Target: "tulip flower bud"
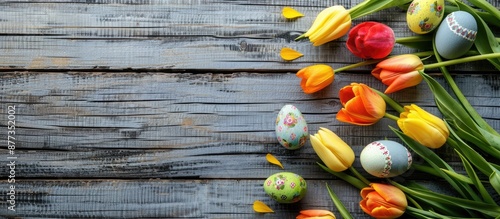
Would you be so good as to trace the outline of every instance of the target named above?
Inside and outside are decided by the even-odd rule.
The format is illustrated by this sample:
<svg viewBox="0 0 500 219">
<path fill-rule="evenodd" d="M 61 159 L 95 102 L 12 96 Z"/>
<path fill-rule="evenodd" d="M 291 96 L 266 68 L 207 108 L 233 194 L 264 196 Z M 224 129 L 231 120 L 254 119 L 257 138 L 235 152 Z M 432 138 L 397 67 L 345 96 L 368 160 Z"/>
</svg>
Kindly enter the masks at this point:
<svg viewBox="0 0 500 219">
<path fill-rule="evenodd" d="M 296 74 L 296 76 L 302 79 L 301 82 L 301 86 L 304 92 L 308 94 L 316 92 L 324 88 L 332 83 L 334 79 L 334 70 L 330 66 L 322 64 L 314 65 L 306 67 L 300 70 Z"/>
<path fill-rule="evenodd" d="M 386 108 L 386 103 L 382 97 L 365 84 L 351 83 L 351 85 L 343 87 L 339 92 L 339 96 L 341 103 L 343 107 L 337 114 L 336 118 L 340 121 L 357 125 L 371 125 L 375 123 L 379 120 L 384 117 Z"/>
<path fill-rule="evenodd" d="M 308 37 L 315 47 L 334 40 L 339 38 L 345 35 L 349 30 L 351 26 L 351 18 L 349 12 L 342 6 L 337 5 L 325 9 L 319 13 L 312 25 L 307 32 L 298 38 Z"/>
<path fill-rule="evenodd" d="M 388 26 L 384 24 L 376 22 L 364 22 L 357 25 L 349 31 L 348 39 L 346 43 L 348 49 L 355 55 L 361 58 L 366 59 L 379 59 L 384 58 L 391 53 L 395 43 L 395 36 L 393 30 Z"/>
<path fill-rule="evenodd" d="M 404 107 L 405 112 L 400 113 L 400 118 L 397 122 L 399 127 L 402 131 L 405 134 L 421 144 L 429 148 L 439 148 L 445 144 L 449 136 L 449 131 L 446 125 L 443 120 L 433 115 L 414 104 L 409 105 Z"/>
<path fill-rule="evenodd" d="M 336 218 L 334 214 L 332 212 L 325 210 L 302 210 L 298 216 L 297 215 L 296 219 L 334 219 Z"/>
<path fill-rule="evenodd" d="M 406 54 L 404 55 L 398 55 L 380 62 L 376 66 L 376 68 L 372 70 L 371 74 L 378 79 L 382 81 L 386 85 L 389 87 L 385 90 L 385 93 L 392 93 L 400 90 L 406 88 L 418 85 L 424 78 L 417 72 L 424 69 L 424 66 L 421 60 L 418 56 L 410 54 Z"/>
<path fill-rule="evenodd" d="M 381 218 L 390 219 L 399 217 L 404 214 L 407 206 L 407 202 L 405 194 L 401 190 L 394 186 L 385 184 L 377 183 L 371 183 L 370 187 L 366 187 L 361 190 L 360 194 L 362 198 L 360 202 L 360 206 L 363 211 L 371 216 L 375 218 Z"/>
<path fill-rule="evenodd" d="M 340 172 L 345 170 L 349 168 L 354 162 L 355 156 L 354 152 L 350 146 L 346 144 L 343 140 L 330 130 L 325 128 L 320 128 L 317 134 L 310 136 L 310 140 L 313 148 L 316 153 L 329 169 L 336 172 Z"/>
</svg>

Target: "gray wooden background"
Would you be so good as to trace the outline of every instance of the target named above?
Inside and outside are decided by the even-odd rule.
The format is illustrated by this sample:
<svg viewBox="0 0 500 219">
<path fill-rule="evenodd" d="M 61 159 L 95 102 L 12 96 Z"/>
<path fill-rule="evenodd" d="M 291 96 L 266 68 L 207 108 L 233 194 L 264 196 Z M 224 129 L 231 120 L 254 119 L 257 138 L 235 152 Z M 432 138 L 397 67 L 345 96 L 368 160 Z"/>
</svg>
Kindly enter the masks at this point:
<svg viewBox="0 0 500 219">
<path fill-rule="evenodd" d="M 372 126 L 362 127 L 341 123 L 334 118 L 341 105 L 338 98 L 338 89 L 352 82 L 361 82 L 381 90 L 386 87 L 370 75 L 370 66 L 336 74 L 335 83 L 312 96 L 302 93 L 295 72 L 308 65 L 324 63 L 336 68 L 362 61 L 349 53 L 345 46 L 345 37 L 320 47 L 314 47 L 307 41 L 293 41 L 308 28 L 319 11 L 328 6 L 339 4 L 349 8 L 361 1 L 279 0 L 240 1 L 186 0 L 10 0 L 0 2 L 0 77 L 0 171 L 0 216 L 10 218 L 294 218 L 301 209 L 325 209 L 333 211 L 340 217 L 326 191 L 325 183 L 329 184 L 356 218 L 368 218 L 359 208 L 359 190 L 320 169 L 316 164 L 319 160 L 309 143 L 300 150 L 288 151 L 277 142 L 274 131 L 274 122 L 280 107 L 292 103 L 302 111 L 312 133 L 323 127 L 331 129 L 353 147 L 358 157 L 364 145 L 383 138 L 398 140 L 388 127 L 398 125 L 386 118 Z M 449 67 L 459 86 L 477 110 L 496 130 L 500 130 L 500 76 L 487 61 Z M 309 184 L 308 194 L 300 203 L 286 205 L 274 202 L 263 191 L 262 184 L 267 177 L 282 170 L 264 160 L 267 153 L 271 153 L 281 160 L 285 170 L 301 174 Z M 354 20 L 354 24 L 369 20 L 383 22 L 392 27 L 398 37 L 412 36 L 405 23 L 405 11 L 395 8 Z M 390 96 L 404 104 L 415 103 L 429 111 L 438 114 L 431 93 L 425 83 Z M 15 184 L 9 183 L 8 116 L 9 106 L 15 106 Z M 304 53 L 304 57 L 292 62 L 283 62 L 278 53 L 282 47 L 290 47 Z M 433 183 L 434 179 L 424 174 L 411 170 L 395 180 L 417 180 L 424 183 Z M 283 6 L 291 6 L 304 13 L 305 17 L 291 21 L 280 16 Z M 262 200 L 275 210 L 275 214 L 257 214 L 252 209 L 253 200 Z M 459 161 L 448 147 L 437 151 L 460 171 Z M 7 194 L 10 185 L 15 185 L 16 212 L 8 210 Z M 416 51 L 397 44 L 393 54 L 401 54 Z M 429 70 L 444 85 L 441 75 Z M 366 175 L 357 160 L 355 166 Z M 499 1 L 489 1 L 499 8 Z"/>
</svg>

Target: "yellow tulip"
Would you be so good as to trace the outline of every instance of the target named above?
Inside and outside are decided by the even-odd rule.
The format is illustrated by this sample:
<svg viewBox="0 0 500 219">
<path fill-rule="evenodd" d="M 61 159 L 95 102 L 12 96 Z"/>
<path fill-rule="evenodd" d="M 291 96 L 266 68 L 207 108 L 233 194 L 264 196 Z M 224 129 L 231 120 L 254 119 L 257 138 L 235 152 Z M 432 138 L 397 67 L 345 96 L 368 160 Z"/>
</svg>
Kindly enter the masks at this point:
<svg viewBox="0 0 500 219">
<path fill-rule="evenodd" d="M 347 10 L 342 6 L 337 5 L 325 9 L 319 13 L 312 25 L 307 32 L 298 38 L 308 37 L 315 47 L 334 40 L 339 38 L 345 35 L 349 30 L 351 26 L 351 17 L 348 10 Z"/>
<path fill-rule="evenodd" d="M 302 79 L 300 84 L 304 92 L 308 94 L 316 92 L 326 87 L 331 84 L 334 80 L 334 72 L 333 68 L 327 65 L 321 64 L 317 64 L 319 65 L 314 65 L 306 67 L 300 70 L 296 74 L 296 76 Z"/>
<path fill-rule="evenodd" d="M 326 210 L 316 210 L 312 209 L 314 210 L 303 210 L 299 212 L 300 214 L 295 218 L 298 219 L 336 219 L 335 215 L 330 211 Z"/>
<path fill-rule="evenodd" d="M 443 120 L 433 115 L 414 104 L 409 105 L 404 107 L 405 112 L 402 112 L 397 122 L 399 127 L 405 134 L 421 144 L 427 147 L 435 149 L 436 148 L 440 148 L 446 141 L 449 136 L 449 131 L 445 124 Z"/>
<path fill-rule="evenodd" d="M 336 172 L 340 172 L 345 170 L 349 168 L 353 164 L 355 157 L 354 152 L 351 147 L 333 132 L 330 130 L 325 128 L 321 128 L 315 135 L 310 136 L 310 140 L 313 148 L 316 153 L 329 169 Z"/>
</svg>

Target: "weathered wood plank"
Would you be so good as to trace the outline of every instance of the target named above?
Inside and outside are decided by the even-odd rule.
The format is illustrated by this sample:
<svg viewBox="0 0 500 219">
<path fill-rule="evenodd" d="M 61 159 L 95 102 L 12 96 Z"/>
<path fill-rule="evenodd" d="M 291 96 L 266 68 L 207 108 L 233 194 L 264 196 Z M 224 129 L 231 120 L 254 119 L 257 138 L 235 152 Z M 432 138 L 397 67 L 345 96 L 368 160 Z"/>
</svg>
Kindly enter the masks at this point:
<svg viewBox="0 0 500 219">
<path fill-rule="evenodd" d="M 85 1 L 77 0 L 61 1 L 4 1 L 0 6 L 0 68 L 9 70 L 18 69 L 153 69 L 161 70 L 180 69 L 226 69 L 233 70 L 276 69 L 291 69 L 295 70 L 314 63 L 329 63 L 335 68 L 362 61 L 349 53 L 345 46 L 346 36 L 335 42 L 319 47 L 314 47 L 307 41 L 294 42 L 295 38 L 308 29 L 317 14 L 325 7 L 337 4 L 350 8 L 362 0 L 319 1 L 304 1 L 267 0 L 255 1 L 251 0 L 231 1 L 208 0 L 192 1 L 164 0 L 145 0 Z M 405 24 L 405 11 L 398 9 L 390 9 L 355 21 L 354 25 L 365 20 L 374 20 L 383 22 L 392 27 L 397 37 L 412 36 Z M 291 47 L 305 54 L 303 58 L 293 62 L 283 62 L 278 54 L 282 47 Z M 294 21 L 288 21 L 281 16 L 281 8 L 290 4 L 306 16 Z M 478 64 L 473 67 L 462 65 L 456 68 L 462 71 L 491 71 L 488 65 Z M 407 53 L 414 51 L 397 45 L 393 54 Z M 494 6 L 500 7 L 499 2 L 490 0 Z"/>
<path fill-rule="evenodd" d="M 264 179 L 257 180 L 138 180 L 134 181 L 120 180 L 22 180 L 16 183 L 16 212 L 9 211 L 5 202 L 0 205 L 0 215 L 7 216 L 30 217 L 71 218 L 81 217 L 88 218 L 245 218 L 294 218 L 300 209 L 318 208 L 335 210 L 334 206 L 326 192 L 325 183 L 328 183 L 343 200 L 359 200 L 359 191 L 353 187 L 341 181 L 335 180 L 308 180 L 309 189 L 307 195 L 301 202 L 294 204 L 279 204 L 268 197 L 264 192 L 262 186 Z M 275 214 L 261 215 L 252 211 L 252 202 L 257 199 L 264 201 L 275 210 Z M 355 218 L 368 218 L 359 208 L 356 202 L 345 204 Z M 0 182 L 0 187 L 4 188 L 10 186 L 4 182 Z M 343 189 L 335 189 L 339 187 Z"/>
<path fill-rule="evenodd" d="M 388 126 L 397 126 L 392 120 L 384 119 L 372 126 L 362 127 L 339 123 L 334 116 L 341 106 L 338 99 L 338 89 L 354 81 L 368 84 L 382 90 L 383 85 L 371 76 L 364 74 L 338 74 L 335 83 L 320 93 L 312 95 L 303 94 L 298 85 L 299 81 L 293 74 L 173 74 L 151 73 L 87 73 L 69 74 L 55 73 L 12 73 L 0 75 L 0 123 L 6 130 L 8 106 L 16 106 L 16 153 L 18 157 L 18 176 L 25 178 L 199 178 L 203 179 L 232 178 L 261 178 L 276 170 L 263 159 L 266 153 L 273 153 L 282 159 L 287 169 L 312 178 L 324 179 L 326 175 L 314 163 L 319 160 L 309 145 L 299 151 L 288 151 L 277 143 L 274 133 L 275 115 L 284 104 L 294 104 L 303 112 L 312 133 L 324 126 L 333 130 L 354 148 L 358 154 L 364 146 L 372 141 L 385 138 L 396 139 Z M 496 130 L 500 127 L 498 75 L 457 75 L 455 79 L 471 102 Z M 422 84 L 391 96 L 404 104 L 415 103 L 437 114 L 431 94 L 426 85 Z M 1 166 L 0 176 L 8 177 L 8 166 Z M 7 160 L 7 150 L 1 150 L 0 158 Z M 0 132 L 0 139 L 7 139 L 6 132 Z M 436 77 L 442 83 L 442 78 Z"/>
</svg>

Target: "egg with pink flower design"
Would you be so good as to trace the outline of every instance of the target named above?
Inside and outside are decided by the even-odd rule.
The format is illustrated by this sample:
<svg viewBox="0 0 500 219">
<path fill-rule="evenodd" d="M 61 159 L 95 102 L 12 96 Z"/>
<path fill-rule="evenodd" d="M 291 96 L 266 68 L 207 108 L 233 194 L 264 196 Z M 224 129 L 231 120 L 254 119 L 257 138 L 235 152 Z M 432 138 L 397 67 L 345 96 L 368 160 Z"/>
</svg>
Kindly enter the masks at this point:
<svg viewBox="0 0 500 219">
<path fill-rule="evenodd" d="M 411 2 L 408 8 L 406 18 L 409 29 L 415 33 L 420 34 L 425 34 L 430 32 L 437 28 L 443 18 L 444 10 L 445 5 L 444 0 L 415 0 Z"/>
<path fill-rule="evenodd" d="M 275 122 L 275 131 L 278 142 L 287 149 L 292 150 L 298 149 L 304 146 L 307 141 L 309 136 L 308 131 L 308 127 L 306 122 L 300 110 L 298 110 L 296 106 L 288 104 L 288 105 L 283 106 L 279 112 Z"/>
</svg>

